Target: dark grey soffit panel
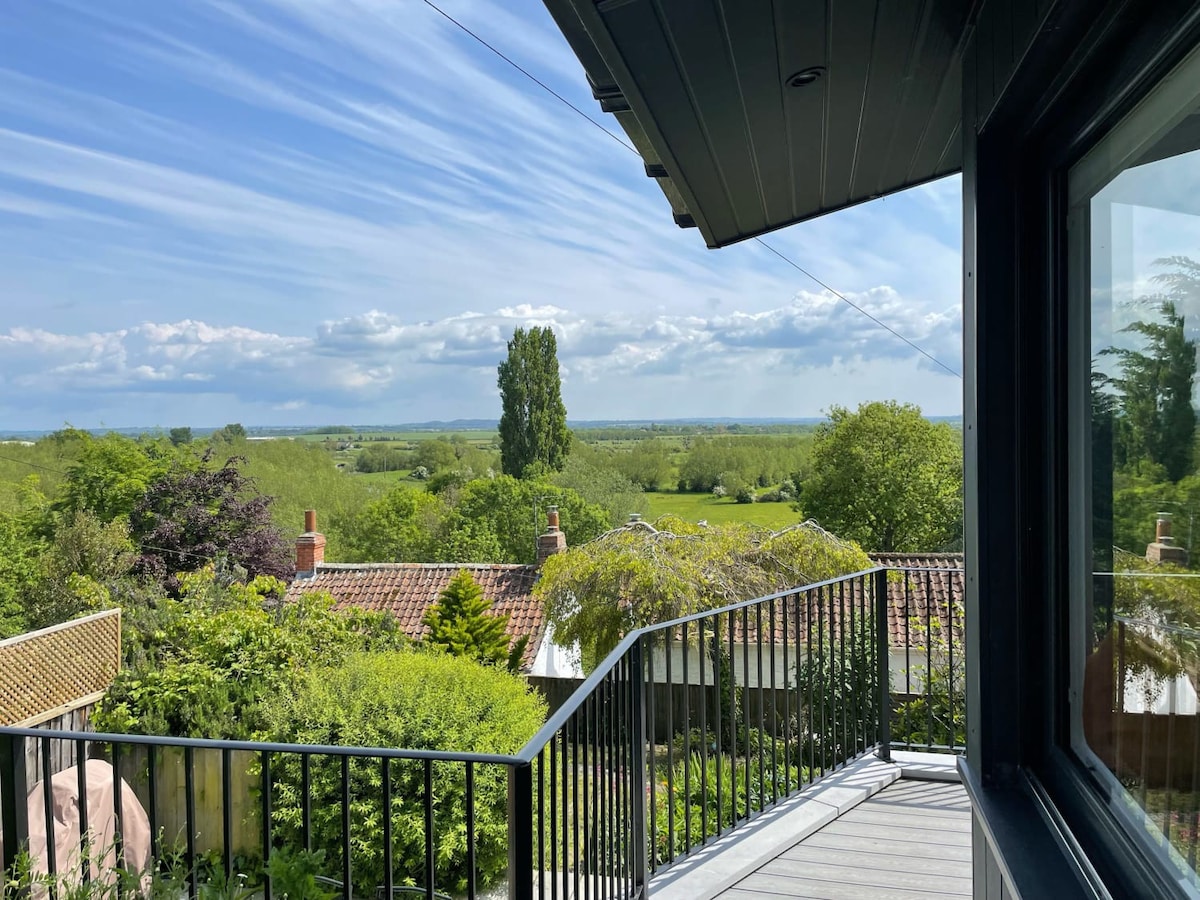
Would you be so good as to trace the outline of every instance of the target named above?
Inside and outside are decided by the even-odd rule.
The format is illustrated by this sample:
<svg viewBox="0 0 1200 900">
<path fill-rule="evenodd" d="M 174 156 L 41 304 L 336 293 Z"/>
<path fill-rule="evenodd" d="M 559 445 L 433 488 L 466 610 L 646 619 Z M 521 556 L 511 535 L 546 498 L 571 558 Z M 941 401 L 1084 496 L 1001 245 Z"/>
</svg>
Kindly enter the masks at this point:
<svg viewBox="0 0 1200 900">
<path fill-rule="evenodd" d="M 959 171 L 961 164 L 961 61 L 974 0 L 544 0 L 583 66 L 602 109 L 614 113 L 669 198 L 677 223 L 698 226 L 709 247 L 719 247 Z"/>
</svg>

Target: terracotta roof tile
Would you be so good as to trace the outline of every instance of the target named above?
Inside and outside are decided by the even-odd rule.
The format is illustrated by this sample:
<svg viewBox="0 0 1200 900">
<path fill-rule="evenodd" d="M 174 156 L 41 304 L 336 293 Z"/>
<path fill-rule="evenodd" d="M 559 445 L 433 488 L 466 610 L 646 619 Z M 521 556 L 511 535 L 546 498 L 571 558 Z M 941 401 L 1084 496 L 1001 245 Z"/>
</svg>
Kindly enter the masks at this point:
<svg viewBox="0 0 1200 900">
<path fill-rule="evenodd" d="M 887 579 L 889 640 L 893 647 L 924 646 L 924 639 L 920 629 L 935 618 L 945 633 L 950 626 L 952 616 L 956 645 L 962 638 L 963 571 L 961 554 L 871 554 L 872 564 L 893 569 Z M 818 591 L 796 593 L 782 598 L 775 603 L 774 630 L 776 643 L 784 643 L 784 604 L 787 608 L 786 642 L 817 640 L 819 632 L 826 641 L 841 634 L 840 622 L 861 615 L 870 602 L 869 590 L 858 580 Z M 741 641 L 744 631 L 748 640 L 753 640 L 759 629 L 758 616 L 764 632 L 771 630 L 771 609 L 764 605 L 757 614 L 754 607 L 747 608 L 743 627 L 743 612 L 733 614 L 734 641 Z"/>
<path fill-rule="evenodd" d="M 528 669 L 536 656 L 545 632 L 545 624 L 541 604 L 531 594 L 538 573 L 537 566 L 498 564 L 439 564 L 393 563 L 345 564 L 322 563 L 313 577 L 295 580 L 288 589 L 287 598 L 292 599 L 304 593 L 324 591 L 335 597 L 335 609 L 358 608 L 363 610 L 388 612 L 395 617 L 404 633 L 414 640 L 422 640 L 429 630 L 421 620 L 458 571 L 467 570 L 481 587 L 485 598 L 491 602 L 493 613 L 508 615 L 507 632 L 511 640 L 526 635 L 530 638 L 522 664 Z"/>
</svg>

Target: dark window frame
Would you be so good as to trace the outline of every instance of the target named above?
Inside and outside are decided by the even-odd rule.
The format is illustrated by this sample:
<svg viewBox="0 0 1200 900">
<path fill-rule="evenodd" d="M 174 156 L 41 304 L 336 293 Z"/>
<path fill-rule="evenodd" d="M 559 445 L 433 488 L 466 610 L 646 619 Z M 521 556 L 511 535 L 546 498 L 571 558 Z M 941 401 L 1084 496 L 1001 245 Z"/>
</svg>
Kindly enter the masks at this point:
<svg viewBox="0 0 1200 900">
<path fill-rule="evenodd" d="M 1148 840 L 1116 815 L 1107 801 L 1109 790 L 1072 749 L 1070 602 L 1071 441 L 1068 301 L 1067 171 L 1200 41 L 1200 3 L 1193 0 L 1123 1 L 1096 10 L 1090 3 L 1058 3 L 992 108 L 977 108 L 971 79 L 992 77 L 979 49 L 993 53 L 996 36 L 979 30 L 964 80 L 966 129 L 979 128 L 965 152 L 964 207 L 966 314 L 967 563 L 970 732 L 965 772 L 981 825 L 1006 875 L 1018 890 L 1057 883 L 1127 897 L 1187 896 Z"/>
</svg>

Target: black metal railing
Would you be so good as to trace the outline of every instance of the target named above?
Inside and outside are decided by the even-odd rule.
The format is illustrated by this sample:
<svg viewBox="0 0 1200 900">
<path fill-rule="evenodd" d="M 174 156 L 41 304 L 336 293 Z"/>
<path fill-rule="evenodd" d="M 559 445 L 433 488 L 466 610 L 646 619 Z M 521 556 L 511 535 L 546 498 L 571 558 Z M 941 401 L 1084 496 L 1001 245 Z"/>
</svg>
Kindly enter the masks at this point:
<svg viewBox="0 0 1200 900">
<path fill-rule="evenodd" d="M 161 878 L 171 860 L 182 892 L 194 898 L 206 879 L 228 882 L 247 869 L 266 900 L 290 871 L 279 862 L 290 860 L 337 896 L 388 899 L 409 891 L 430 898 L 458 895 L 474 898 L 506 872 L 510 898 L 643 897 L 653 874 L 757 817 L 773 805 L 870 752 L 887 759 L 892 748 L 961 750 L 961 612 L 955 609 L 952 571 L 876 569 L 636 630 L 624 638 L 520 752 L 512 756 L 203 740 L 0 728 L 0 822 L 4 837 L 3 868 L 12 873 L 22 847 L 33 849 L 39 831 L 47 834 L 38 865 L 67 884 L 126 873 Z M 79 803 L 80 823 L 68 837 L 79 849 L 62 857 L 63 820 L 55 813 L 56 791 L 67 786 L 82 797 L 107 777 L 102 801 Z M 75 743 L 75 770 L 56 774 L 49 770 L 55 741 Z M 148 847 L 130 841 L 145 808 Z M 111 840 L 101 847 L 86 836 L 103 820 Z M 30 777 L 32 752 L 43 765 Z"/>
</svg>

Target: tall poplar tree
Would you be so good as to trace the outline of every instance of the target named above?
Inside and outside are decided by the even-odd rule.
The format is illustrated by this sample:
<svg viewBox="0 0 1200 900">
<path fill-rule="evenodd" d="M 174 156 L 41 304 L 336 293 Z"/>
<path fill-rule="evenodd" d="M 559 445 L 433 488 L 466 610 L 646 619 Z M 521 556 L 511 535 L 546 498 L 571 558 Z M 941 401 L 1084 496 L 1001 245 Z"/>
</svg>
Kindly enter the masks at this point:
<svg viewBox="0 0 1200 900">
<path fill-rule="evenodd" d="M 502 413 L 499 424 L 502 471 L 520 478 L 532 464 L 539 463 L 553 470 L 561 470 L 569 451 L 571 436 L 566 424 L 566 409 L 562 400 L 556 341 L 553 330 L 548 327 L 517 328 L 507 346 L 509 356 L 498 366 L 498 384 L 502 401 Z"/>
</svg>

